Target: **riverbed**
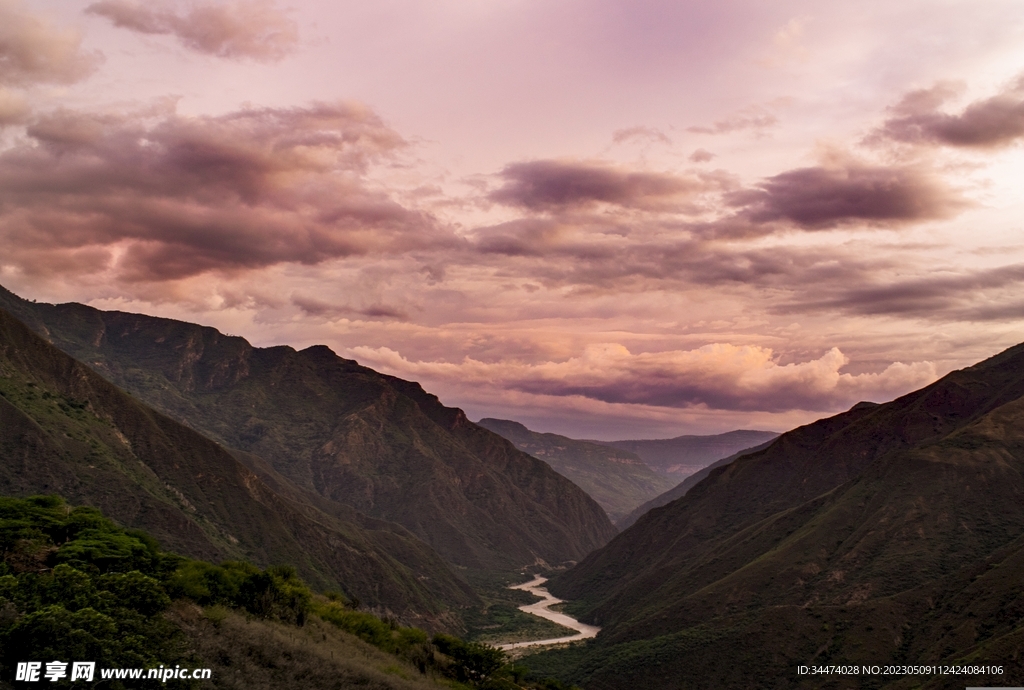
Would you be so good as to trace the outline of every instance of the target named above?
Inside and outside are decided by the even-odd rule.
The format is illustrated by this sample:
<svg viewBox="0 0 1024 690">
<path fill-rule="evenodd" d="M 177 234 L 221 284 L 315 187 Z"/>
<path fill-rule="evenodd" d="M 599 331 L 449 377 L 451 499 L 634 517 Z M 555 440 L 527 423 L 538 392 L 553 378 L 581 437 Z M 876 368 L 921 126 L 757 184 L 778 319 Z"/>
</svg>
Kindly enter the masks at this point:
<svg viewBox="0 0 1024 690">
<path fill-rule="evenodd" d="M 499 645 L 499 649 L 506 650 L 519 649 L 527 647 L 553 645 L 595 637 L 601 628 L 582 623 L 568 615 L 550 610 L 551 606 L 564 602 L 553 596 L 542 586 L 548 579 L 542 576 L 538 576 L 526 583 L 511 586 L 510 589 L 524 590 L 543 598 L 535 603 L 518 607 L 523 612 L 538 616 L 577 631 L 577 635 Z"/>
</svg>

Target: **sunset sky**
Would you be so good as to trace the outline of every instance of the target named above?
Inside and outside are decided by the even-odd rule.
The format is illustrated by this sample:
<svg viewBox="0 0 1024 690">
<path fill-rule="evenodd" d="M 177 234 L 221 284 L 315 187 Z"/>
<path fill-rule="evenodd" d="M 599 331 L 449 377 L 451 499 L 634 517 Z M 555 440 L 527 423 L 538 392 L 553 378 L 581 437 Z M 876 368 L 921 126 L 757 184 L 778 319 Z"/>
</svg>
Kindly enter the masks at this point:
<svg viewBox="0 0 1024 690">
<path fill-rule="evenodd" d="M 211 325 L 262 346 L 322 344 L 377 370 L 414 380 L 471 416 L 513 418 L 535 429 L 588 438 L 648 438 L 752 428 L 782 431 L 866 400 L 886 401 L 1024 340 L 1024 5 L 1019 0 L 860 2 L 619 0 L 264 1 L 0 0 L 0 284 L 27 298 L 147 313 Z"/>
</svg>

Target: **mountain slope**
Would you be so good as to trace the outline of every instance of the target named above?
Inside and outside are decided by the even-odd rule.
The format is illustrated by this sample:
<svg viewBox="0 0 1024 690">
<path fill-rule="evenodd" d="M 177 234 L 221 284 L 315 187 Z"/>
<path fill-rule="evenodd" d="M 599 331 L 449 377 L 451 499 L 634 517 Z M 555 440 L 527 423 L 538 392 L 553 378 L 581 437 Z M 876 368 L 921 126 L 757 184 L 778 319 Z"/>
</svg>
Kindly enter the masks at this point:
<svg viewBox="0 0 1024 690">
<path fill-rule="evenodd" d="M 474 604 L 476 597 L 436 554 L 400 526 L 341 509 L 329 513 L 316 509 L 294 491 L 276 492 L 260 475 L 276 480 L 268 470 L 256 473 L 217 444 L 142 404 L 40 338 L 4 310 L 0 312 L 0 495 L 59 493 L 77 502 L 92 504 L 125 525 L 147 529 L 168 547 L 195 557 L 215 559 L 246 557 L 263 564 L 286 562 L 295 566 L 315 585 L 340 587 L 369 604 L 386 607 L 409 618 L 439 618 L 447 608 Z"/>
<path fill-rule="evenodd" d="M 583 599 L 587 620 L 606 626 L 597 642 L 574 667 L 575 678 L 595 687 L 665 686 L 659 674 L 668 673 L 699 686 L 749 685 L 755 677 L 763 687 L 818 686 L 824 681 L 795 677 L 797 664 L 934 663 L 963 660 L 1008 666 L 1010 676 L 974 679 L 969 683 L 1023 681 L 1024 598 L 1019 585 L 1024 576 L 1024 346 L 1018 346 L 973 367 L 950 374 L 930 386 L 883 405 L 859 405 L 849 411 L 784 434 L 770 446 L 717 469 L 677 501 L 649 512 L 611 543 L 550 584 L 556 596 Z M 1016 650 L 1009 656 L 991 656 L 1008 648 Z M 762 675 L 767 663 L 775 675 Z"/>
<path fill-rule="evenodd" d="M 738 430 L 716 435 L 686 435 L 668 439 L 640 440 L 625 440 L 599 443 L 634 453 L 653 469 L 677 481 L 698 471 L 718 460 L 773 439 L 779 435 L 775 432 L 744 430 Z"/>
<path fill-rule="evenodd" d="M 603 507 L 613 522 L 619 520 L 643 502 L 668 489 L 672 482 L 653 471 L 635 454 L 588 441 L 581 441 L 554 434 L 534 432 L 516 421 L 485 418 L 476 423 L 511 441 L 518 449 L 542 460 L 583 489 Z"/>
<path fill-rule="evenodd" d="M 600 507 L 585 493 L 542 462 L 519 451 L 502 438 L 469 422 L 461 411 L 445 407 L 415 383 L 380 374 L 319 346 L 298 352 L 289 347 L 255 348 L 243 339 L 193 324 L 121 312 L 104 312 L 77 304 L 51 305 L 30 303 L 0 290 L 0 304 L 11 304 L 31 327 L 132 394 L 226 446 L 259 456 L 295 487 L 369 515 L 402 524 L 453 564 L 481 570 L 508 570 L 539 559 L 553 563 L 579 559 L 617 533 Z"/>
<path fill-rule="evenodd" d="M 624 530 L 631 526 L 644 514 L 655 508 L 663 506 L 683 496 L 693 487 L 709 475 L 715 469 L 730 464 L 741 456 L 756 452 L 768 447 L 775 440 L 773 439 L 738 452 L 714 462 L 691 475 L 675 486 L 636 508 L 627 515 L 616 521 L 616 525 L 620 530 Z"/>
</svg>

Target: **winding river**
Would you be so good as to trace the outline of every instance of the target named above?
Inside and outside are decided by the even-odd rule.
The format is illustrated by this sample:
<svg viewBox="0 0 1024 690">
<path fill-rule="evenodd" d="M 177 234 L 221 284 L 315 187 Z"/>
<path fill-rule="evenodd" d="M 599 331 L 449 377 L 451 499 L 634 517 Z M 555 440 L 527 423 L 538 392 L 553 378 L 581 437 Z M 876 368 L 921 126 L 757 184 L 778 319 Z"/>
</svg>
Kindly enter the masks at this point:
<svg viewBox="0 0 1024 690">
<path fill-rule="evenodd" d="M 579 631 L 576 635 L 555 638 L 498 645 L 501 650 L 509 650 L 527 647 L 552 645 L 595 637 L 601 628 L 581 623 L 570 616 L 550 610 L 550 607 L 563 601 L 553 596 L 542 586 L 548 579 L 542 576 L 538 576 L 530 582 L 512 586 L 509 588 L 523 590 L 543 598 L 535 603 L 518 607 L 521 611 L 541 617 L 561 625 Z"/>
</svg>

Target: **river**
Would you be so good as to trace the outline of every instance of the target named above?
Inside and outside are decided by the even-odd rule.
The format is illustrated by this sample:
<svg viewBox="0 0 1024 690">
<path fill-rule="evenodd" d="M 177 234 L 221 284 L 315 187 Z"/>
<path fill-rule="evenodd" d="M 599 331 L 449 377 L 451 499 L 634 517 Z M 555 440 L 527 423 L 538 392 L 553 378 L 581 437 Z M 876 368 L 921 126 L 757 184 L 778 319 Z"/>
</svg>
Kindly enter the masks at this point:
<svg viewBox="0 0 1024 690">
<path fill-rule="evenodd" d="M 542 576 L 537 576 L 533 581 L 513 586 L 509 588 L 523 590 L 543 598 L 535 603 L 518 607 L 521 611 L 541 617 L 579 632 L 575 635 L 555 638 L 498 645 L 500 649 L 507 650 L 517 649 L 526 647 L 552 645 L 595 637 L 601 628 L 582 623 L 570 616 L 550 610 L 550 607 L 563 601 L 553 596 L 542 586 L 548 579 Z"/>
</svg>

